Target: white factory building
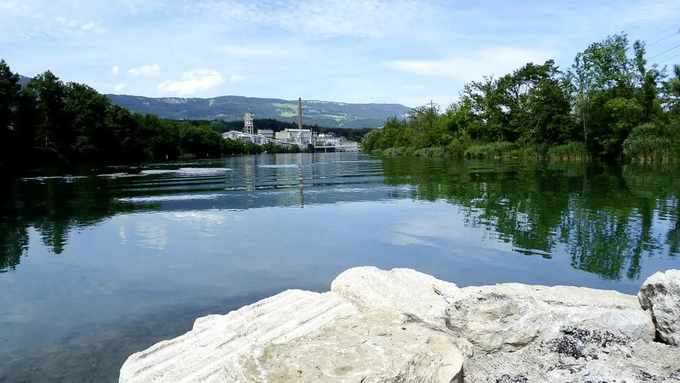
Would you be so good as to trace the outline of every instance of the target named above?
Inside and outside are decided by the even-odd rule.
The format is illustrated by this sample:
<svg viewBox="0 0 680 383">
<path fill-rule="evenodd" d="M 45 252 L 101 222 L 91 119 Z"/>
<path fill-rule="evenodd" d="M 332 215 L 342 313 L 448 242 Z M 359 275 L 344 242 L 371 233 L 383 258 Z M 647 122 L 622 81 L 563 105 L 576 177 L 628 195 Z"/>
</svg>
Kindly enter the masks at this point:
<svg viewBox="0 0 680 383">
<path fill-rule="evenodd" d="M 333 132 L 317 134 L 310 129 L 286 129 L 279 132 L 275 132 L 270 129 L 261 129 L 257 130 L 257 134 L 254 133 L 254 115 L 248 111 L 244 117 L 244 127 L 243 131 L 230 131 L 223 133 L 223 138 L 236 140 L 249 141 L 255 144 L 261 145 L 273 142 L 279 145 L 288 146 L 296 145 L 302 148 L 312 145 L 328 150 L 333 149 L 336 151 L 360 151 L 360 147 L 359 143 L 345 140 L 345 138 L 337 136 Z M 302 127 L 302 104 L 300 98 L 299 105 L 300 127 Z"/>
<path fill-rule="evenodd" d="M 309 129 L 286 129 L 280 132 L 276 132 L 276 140 L 288 142 L 292 144 L 296 144 L 301 147 L 304 147 L 310 144 L 314 145 L 315 134 Z"/>
<path fill-rule="evenodd" d="M 274 139 L 275 137 L 274 131 L 270 129 L 258 129 L 257 132 L 257 134 L 268 138 Z"/>
<path fill-rule="evenodd" d="M 291 146 L 294 144 L 288 142 L 279 140 L 260 134 L 250 134 L 239 131 L 232 131 L 234 130 L 223 133 L 223 139 L 229 139 L 245 141 L 249 141 L 255 144 L 262 145 L 271 142 L 273 142 L 279 145 L 287 146 Z"/>
</svg>

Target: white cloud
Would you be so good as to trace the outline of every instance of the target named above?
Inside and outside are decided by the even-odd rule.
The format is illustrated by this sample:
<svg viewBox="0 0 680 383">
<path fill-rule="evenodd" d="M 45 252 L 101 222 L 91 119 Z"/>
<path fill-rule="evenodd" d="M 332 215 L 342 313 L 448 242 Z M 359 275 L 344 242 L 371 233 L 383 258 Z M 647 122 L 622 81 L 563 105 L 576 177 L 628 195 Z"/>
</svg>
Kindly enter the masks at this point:
<svg viewBox="0 0 680 383">
<path fill-rule="evenodd" d="M 302 57 L 306 54 L 300 46 L 291 46 L 289 42 L 281 41 L 283 42 L 278 43 L 237 45 L 222 45 L 214 48 L 215 51 L 223 54 L 229 57 L 243 59 L 267 59 L 278 58 L 276 59 Z"/>
<path fill-rule="evenodd" d="M 242 81 L 246 78 L 244 76 L 236 74 L 235 74 L 230 77 L 229 82 L 235 82 Z"/>
<path fill-rule="evenodd" d="M 642 23 L 649 23 L 658 24 L 666 20 L 671 20 L 677 23 L 677 20 L 680 16 L 680 3 L 676 0 L 639 0 L 637 1 L 623 1 L 621 4 L 617 3 L 607 5 L 603 4 L 593 10 L 596 11 L 591 13 L 587 19 L 592 23 L 598 23 L 602 26 L 612 25 L 621 26 Z M 572 17 L 575 19 L 583 15 L 583 10 L 573 9 Z"/>
<path fill-rule="evenodd" d="M 128 70 L 128 74 L 135 77 L 144 77 L 151 78 L 155 77 L 160 73 L 160 67 L 157 63 L 152 65 L 148 65 L 130 69 Z"/>
<path fill-rule="evenodd" d="M 437 76 L 448 77 L 463 82 L 468 82 L 472 80 L 478 80 L 485 75 L 493 75 L 497 77 L 507 74 L 529 62 L 541 63 L 554 57 L 554 52 L 510 47 L 495 47 L 469 53 L 465 56 L 428 60 L 396 60 L 383 63 L 390 69 L 398 71 L 427 76 Z"/>
<path fill-rule="evenodd" d="M 344 36 L 374 38 L 398 35 L 408 35 L 419 22 L 424 22 L 437 12 L 437 6 L 433 1 L 425 0 L 305 0 L 285 3 L 277 2 L 278 6 L 255 1 L 246 4 L 236 0 L 225 0 L 219 1 L 209 0 L 192 6 L 191 11 L 199 13 L 206 17 L 219 17 L 234 23 L 251 23 L 275 26 L 304 35 L 308 39 Z"/>
<path fill-rule="evenodd" d="M 97 24 L 93 22 L 90 22 L 83 24 L 80 28 L 85 31 L 93 30 L 97 28 Z"/>
<path fill-rule="evenodd" d="M 126 84 L 122 83 L 120 84 L 118 84 L 114 86 L 114 90 L 117 92 L 121 91 L 122 90 L 126 87 Z"/>
<path fill-rule="evenodd" d="M 120 70 L 119 66 L 114 66 L 111 70 L 112 74 L 115 76 L 117 76 L 118 75 Z"/>
<path fill-rule="evenodd" d="M 102 26 L 97 23 L 93 21 L 81 22 L 75 19 L 71 19 L 59 16 L 61 17 L 55 17 L 54 21 L 59 24 L 67 28 L 70 32 L 76 31 L 100 34 L 105 32 L 105 30 Z"/>
<path fill-rule="evenodd" d="M 0 0 L 0 51 L 14 71 L 31 76 L 50 69 L 65 81 L 75 81 L 101 87 L 100 91 L 111 92 L 117 84 L 125 83 L 125 93 L 152 96 L 209 91 L 199 95 L 211 97 L 231 92 L 248 96 L 295 99 L 299 97 L 354 102 L 400 102 L 414 107 L 432 99 L 445 106 L 459 91 L 463 83 L 491 74 L 503 75 L 530 61 L 539 63 L 553 57 L 563 69 L 570 65 L 575 53 L 609 34 L 627 31 L 631 40 L 650 37 L 674 25 L 680 17 L 680 0 L 606 0 L 591 2 L 569 2 L 565 0 L 547 3 L 538 0 L 465 2 L 444 0 L 197 0 L 189 3 L 178 0 Z M 195 67 L 214 69 L 223 74 L 194 74 L 194 78 L 185 78 L 181 72 Z M 669 46 L 656 45 L 648 57 L 678 44 L 669 38 Z"/>
<path fill-rule="evenodd" d="M 224 80 L 220 73 L 208 70 L 207 69 L 194 70 L 196 71 L 187 72 L 182 75 L 181 79 L 177 81 L 167 80 L 157 85 L 158 90 L 164 93 L 176 93 L 182 95 L 186 95 L 193 94 L 200 91 L 207 90 L 222 84 Z"/>
<path fill-rule="evenodd" d="M 163 222 L 159 221 L 153 222 L 143 222 L 137 223 L 135 232 L 139 238 L 138 244 L 153 250 L 165 250 L 168 242 L 167 225 Z"/>
</svg>

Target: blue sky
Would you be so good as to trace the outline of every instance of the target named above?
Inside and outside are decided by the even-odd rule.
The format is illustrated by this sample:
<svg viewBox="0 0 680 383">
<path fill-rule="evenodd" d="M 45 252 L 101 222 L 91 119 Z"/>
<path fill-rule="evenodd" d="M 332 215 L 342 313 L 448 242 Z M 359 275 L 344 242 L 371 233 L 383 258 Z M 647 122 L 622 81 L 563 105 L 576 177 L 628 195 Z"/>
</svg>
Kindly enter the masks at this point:
<svg viewBox="0 0 680 383">
<path fill-rule="evenodd" d="M 467 1 L 423 0 L 202 0 L 190 1 L 168 0 L 0 0 L 0 56 L 17 72 L 30 77 L 49 69 L 63 80 L 87 83 L 102 92 L 150 96 L 205 97 L 236 95 L 291 99 L 302 98 L 349 102 L 395 102 L 414 107 L 433 100 L 445 107 L 456 99 L 463 84 L 487 74 L 503 75 L 527 63 L 555 59 L 564 70 L 570 65 L 576 53 L 611 34 L 626 31 L 632 41 L 639 39 L 654 43 L 648 50 L 653 62 L 680 63 L 680 47 L 680 34 L 671 34 L 680 27 L 680 0 Z"/>
</svg>

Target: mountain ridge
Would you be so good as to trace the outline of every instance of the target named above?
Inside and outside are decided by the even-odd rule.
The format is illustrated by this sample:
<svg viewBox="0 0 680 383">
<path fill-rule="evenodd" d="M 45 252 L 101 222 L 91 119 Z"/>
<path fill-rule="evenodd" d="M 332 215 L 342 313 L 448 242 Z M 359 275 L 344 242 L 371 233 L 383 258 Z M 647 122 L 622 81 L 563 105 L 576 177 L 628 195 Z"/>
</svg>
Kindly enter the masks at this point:
<svg viewBox="0 0 680 383">
<path fill-rule="evenodd" d="M 162 118 L 178 120 L 209 120 L 242 121 L 246 112 L 252 112 L 257 119 L 273 119 L 286 122 L 298 123 L 298 100 L 227 95 L 209 98 L 187 97 L 151 97 L 122 94 L 105 94 L 112 103 L 136 112 L 146 114 L 155 114 Z M 394 117 L 405 118 L 412 108 L 396 103 L 353 103 L 319 100 L 302 100 L 304 125 L 314 125 L 333 128 L 374 128 L 382 126 L 388 118 Z M 23 86 L 30 81 L 30 77 L 19 75 L 19 84 Z"/>
<path fill-rule="evenodd" d="M 272 98 L 249 97 L 231 95 L 207 98 L 162 97 L 158 98 L 129 95 L 106 94 L 113 103 L 125 107 L 134 112 L 156 114 L 160 117 L 165 118 L 193 120 L 223 120 L 227 121 L 242 120 L 245 113 L 249 111 L 254 114 L 256 118 L 270 118 L 290 122 L 297 122 L 298 101 Z M 330 127 L 359 128 L 368 127 L 372 128 L 382 126 L 387 119 L 394 116 L 404 117 L 410 112 L 411 108 L 395 103 L 384 104 L 378 103 L 367 103 L 363 104 L 318 100 L 303 100 L 303 122 L 308 125 L 316 125 Z"/>
</svg>

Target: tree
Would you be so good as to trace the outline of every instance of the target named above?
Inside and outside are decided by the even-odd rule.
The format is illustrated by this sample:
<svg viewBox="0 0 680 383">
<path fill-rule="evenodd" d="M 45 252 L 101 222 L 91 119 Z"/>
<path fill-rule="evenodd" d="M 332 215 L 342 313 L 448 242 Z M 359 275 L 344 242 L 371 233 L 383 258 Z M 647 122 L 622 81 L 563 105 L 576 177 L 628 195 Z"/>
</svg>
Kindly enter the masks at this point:
<svg viewBox="0 0 680 383">
<path fill-rule="evenodd" d="M 68 151 L 75 157 L 88 160 L 113 158 L 119 151 L 117 139 L 107 122 L 109 116 L 110 100 L 89 86 L 71 82 L 66 87 L 68 94 L 64 106 L 64 111 L 70 124 L 70 129 L 73 130 L 74 139 Z"/>
<path fill-rule="evenodd" d="M 639 42 L 635 44 L 636 60 L 628 56 L 629 42 L 625 33 L 608 37 L 601 42 L 591 44 L 584 52 L 578 54 L 570 72 L 571 88 L 575 102 L 575 108 L 579 122 L 583 129 L 583 136 L 591 151 L 612 158 L 620 157 L 623 140 L 621 136 L 627 135 L 632 127 L 644 120 L 644 107 L 640 108 L 640 100 L 631 101 L 638 96 L 635 85 L 640 82 L 640 73 L 644 71 L 644 48 Z M 626 121 L 616 120 L 622 118 Z"/>
<path fill-rule="evenodd" d="M 68 158 L 70 147 L 74 141 L 75 137 L 67 116 L 64 110 L 68 93 L 63 83 L 51 72 L 48 71 L 36 77 L 24 86 L 23 92 L 35 100 L 35 120 L 36 146 L 47 155 L 64 159 Z"/>
<path fill-rule="evenodd" d="M 680 117 L 680 65 L 674 65 L 672 69 L 672 77 L 668 81 L 664 82 L 662 87 L 664 96 L 663 103 L 664 101 L 664 108 L 669 112 L 672 117 Z"/>
<path fill-rule="evenodd" d="M 10 68 L 4 60 L 0 60 L 0 164 L 7 162 L 18 153 L 14 152 L 18 138 L 18 134 L 15 125 L 15 113 L 18 108 L 20 99 L 20 91 L 21 87 L 18 82 L 20 77 L 16 74 L 11 72 Z"/>
</svg>

